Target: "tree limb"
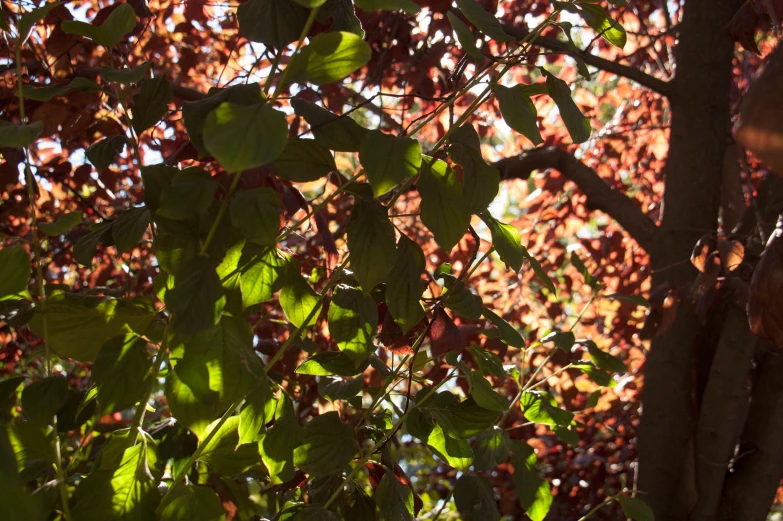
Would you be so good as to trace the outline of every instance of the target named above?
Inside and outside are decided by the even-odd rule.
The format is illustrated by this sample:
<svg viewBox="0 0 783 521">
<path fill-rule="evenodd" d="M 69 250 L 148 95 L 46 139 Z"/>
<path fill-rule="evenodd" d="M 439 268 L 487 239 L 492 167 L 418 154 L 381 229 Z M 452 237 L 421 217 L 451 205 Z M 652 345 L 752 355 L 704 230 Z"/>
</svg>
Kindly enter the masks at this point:
<svg viewBox="0 0 783 521">
<path fill-rule="evenodd" d="M 582 59 L 586 64 L 611 73 L 631 80 L 655 92 L 667 97 L 671 96 L 672 90 L 669 82 L 656 78 L 634 67 L 608 60 L 586 52 L 574 53 L 567 43 L 550 37 L 539 36 L 532 42 L 535 46 L 569 55 L 575 55 Z M 504 31 L 513 37 L 523 38 L 528 32 L 527 28 L 521 28 L 503 24 Z"/>
<path fill-rule="evenodd" d="M 565 151 L 554 147 L 535 149 L 516 157 L 503 159 L 493 164 L 500 172 L 502 179 L 527 179 L 533 171 L 553 168 L 575 183 L 587 197 L 589 205 L 593 208 L 603 211 L 618 222 L 649 254 L 654 246 L 657 226 L 637 205 L 632 199 L 611 187 L 590 168 Z"/>
</svg>

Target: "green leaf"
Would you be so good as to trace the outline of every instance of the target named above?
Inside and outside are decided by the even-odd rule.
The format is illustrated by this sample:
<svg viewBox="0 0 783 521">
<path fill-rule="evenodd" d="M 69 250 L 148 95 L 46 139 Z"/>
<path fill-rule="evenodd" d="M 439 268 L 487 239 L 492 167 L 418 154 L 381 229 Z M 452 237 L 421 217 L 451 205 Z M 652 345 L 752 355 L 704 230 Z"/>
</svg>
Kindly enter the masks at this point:
<svg viewBox="0 0 783 521">
<path fill-rule="evenodd" d="M 19 44 L 24 44 L 28 37 L 31 29 L 41 20 L 46 17 L 51 10 L 63 3 L 59 1 L 58 1 L 45 4 L 21 16 L 18 22 L 18 33 L 21 43 Z"/>
<path fill-rule="evenodd" d="M 654 521 L 654 514 L 652 510 L 643 500 L 637 498 L 619 497 L 616 499 L 620 504 L 625 515 L 635 521 Z"/>
<path fill-rule="evenodd" d="M 421 197 L 421 220 L 433 234 L 438 245 L 448 254 L 461 239 L 469 227 L 471 214 L 463 196 L 463 191 L 455 172 L 443 161 L 424 157 L 417 187 Z"/>
<path fill-rule="evenodd" d="M 572 367 L 581 371 L 589 377 L 594 382 L 601 386 L 608 387 L 615 387 L 617 384 L 611 374 L 590 363 L 582 363 L 578 364 L 572 364 Z"/>
<path fill-rule="evenodd" d="M 208 464 L 212 470 L 220 474 L 230 477 L 245 471 L 259 461 L 258 444 L 251 443 L 239 444 L 239 434 L 240 416 L 231 416 L 218 428 L 219 420 L 217 420 L 207 428 L 205 435 L 209 434 L 214 428 L 218 429 L 214 435 L 204 446 L 199 456 L 199 460 Z"/>
<path fill-rule="evenodd" d="M 288 265 L 285 284 L 280 293 L 279 300 L 286 317 L 295 327 L 302 329 L 312 326 L 316 323 L 322 306 L 322 299 L 310 286 L 301 274 L 298 262 L 293 261 Z"/>
<path fill-rule="evenodd" d="M 208 155 L 208 151 L 204 144 L 204 125 L 210 113 L 222 103 L 227 102 L 243 106 L 253 106 L 264 103 L 264 98 L 262 94 L 260 85 L 256 83 L 240 84 L 224 88 L 212 88 L 203 99 L 191 102 L 183 102 L 182 107 L 182 115 L 188 135 L 194 147 L 198 150 L 201 157 Z M 253 1 L 242 4 L 249 5 Z M 289 0 L 285 2 L 290 4 Z"/>
<path fill-rule="evenodd" d="M 468 441 L 461 439 L 455 439 L 445 434 L 440 426 L 435 424 L 426 440 L 427 445 L 442 459 L 455 468 L 463 472 L 468 470 L 473 460 L 473 452 Z"/>
<path fill-rule="evenodd" d="M 621 359 L 602 350 L 592 341 L 584 341 L 583 344 L 587 345 L 590 358 L 596 366 L 604 370 L 610 372 L 625 373 L 628 369 Z"/>
<path fill-rule="evenodd" d="M 327 147 L 315 140 L 307 139 L 289 139 L 283 151 L 272 164 L 273 171 L 278 176 L 294 182 L 310 182 L 321 178 L 337 170 L 334 158 Z"/>
<path fill-rule="evenodd" d="M 487 429 L 493 425 L 498 416 L 497 412 L 485 409 L 479 406 L 472 397 L 458 403 L 453 395 L 447 391 L 437 395 L 423 406 L 423 407 L 435 417 L 445 434 L 461 439 L 467 439 Z"/>
<path fill-rule="evenodd" d="M 43 121 L 37 121 L 33 122 L 28 125 L 18 125 L 10 123 L 6 121 L 0 120 L 0 147 L 7 148 L 24 148 L 32 144 L 43 131 Z"/>
<path fill-rule="evenodd" d="M 147 61 L 136 67 L 124 68 L 101 67 L 99 72 L 103 80 L 124 84 L 137 84 L 144 79 L 152 68 L 153 64 L 152 62 Z"/>
<path fill-rule="evenodd" d="M 523 247 L 523 253 L 533 269 L 535 273 L 538 277 L 544 284 L 553 294 L 557 293 L 554 283 L 538 261 Z"/>
<path fill-rule="evenodd" d="M 54 416 L 61 408 L 65 403 L 68 396 L 68 384 L 66 378 L 58 375 L 45 378 L 34 382 L 24 388 L 21 397 L 21 403 L 23 411 L 29 420 L 41 426 L 46 426 L 51 424 Z"/>
<path fill-rule="evenodd" d="M 273 391 L 267 378 L 262 378 L 253 391 L 246 397 L 244 406 L 240 414 L 239 438 L 239 444 L 248 443 L 260 439 L 266 424 L 273 419 L 277 404 L 273 396 Z"/>
<path fill-rule="evenodd" d="M 356 6 L 365 11 L 372 11 L 383 10 L 396 11 L 401 10 L 410 15 L 414 15 L 420 11 L 421 7 L 411 0 L 357 0 L 355 3 Z"/>
<path fill-rule="evenodd" d="M 280 402 L 277 408 L 275 424 L 260 438 L 259 448 L 263 462 L 269 472 L 272 484 L 283 483 L 293 478 L 294 474 L 293 450 L 300 445 L 302 434 L 302 428 L 297 424 L 293 405 L 287 394 L 282 391 Z"/>
<path fill-rule="evenodd" d="M 72 510 L 73 520 L 98 520 L 146 521 L 155 518 L 155 509 L 159 500 L 157 490 L 160 474 L 156 469 L 157 457 L 153 443 L 140 443 L 124 450 L 117 465 L 106 468 L 107 462 L 103 462 L 100 468 L 81 481 L 76 490 L 76 505 Z"/>
<path fill-rule="evenodd" d="M 118 219 L 114 221 L 111 230 L 113 241 L 115 246 L 120 253 L 131 249 L 137 245 L 142 239 L 151 221 L 151 213 L 146 207 L 142 206 L 122 211 Z"/>
<path fill-rule="evenodd" d="M 242 304 L 245 309 L 256 304 L 271 300 L 275 292 L 279 291 L 285 283 L 286 271 L 286 261 L 276 248 L 267 248 L 262 253 L 254 255 L 242 269 L 240 277 L 240 286 L 242 294 Z"/>
<path fill-rule="evenodd" d="M 30 324 L 31 331 L 43 338 L 45 316 L 46 337 L 51 348 L 62 358 L 72 358 L 79 361 L 90 361 L 94 359 L 104 344 L 109 338 L 125 333 L 135 332 L 143 335 L 154 318 L 154 314 L 124 301 L 103 297 L 56 293 L 40 304 Z"/>
<path fill-rule="evenodd" d="M 141 80 L 140 87 L 140 91 L 133 97 L 132 114 L 132 126 L 137 135 L 152 127 L 159 122 L 168 110 L 168 106 L 171 102 L 173 98 L 173 92 L 170 84 L 166 76 L 156 78 Z"/>
<path fill-rule="evenodd" d="M 308 123 L 317 143 L 321 144 L 331 150 L 349 152 L 359 152 L 363 141 L 369 131 L 361 126 L 348 116 L 339 116 L 320 106 L 300 98 L 292 98 L 290 102 L 297 115 L 301 117 Z"/>
<path fill-rule="evenodd" d="M 463 168 L 463 192 L 466 203 L 470 212 L 476 214 L 486 210 L 489 205 L 495 198 L 499 192 L 500 175 L 499 171 L 485 162 L 481 154 L 480 147 L 473 148 L 472 146 L 458 142 L 452 137 L 452 142 L 449 153 L 453 160 Z M 478 142 L 478 135 L 471 125 L 463 125 L 460 129 L 462 134 L 473 134 L 462 138 L 469 142 Z"/>
<path fill-rule="evenodd" d="M 528 444 L 518 441 L 513 441 L 511 462 L 515 469 L 513 477 L 519 500 L 520 505 L 528 516 L 534 521 L 543 521 L 550 510 L 553 498 L 548 482 L 540 477 L 536 468 L 536 456 L 534 451 Z"/>
<path fill-rule="evenodd" d="M 553 398 L 548 394 L 535 391 L 525 391 L 522 395 L 520 403 L 523 413 L 528 420 L 536 423 L 546 425 L 550 427 L 559 426 L 568 426 L 573 420 L 574 414 L 568 411 L 558 408 Z"/>
<path fill-rule="evenodd" d="M 398 241 L 394 265 L 387 279 L 395 282 L 386 286 L 385 299 L 390 313 L 405 334 L 426 316 L 420 302 L 423 286 L 421 280 L 421 275 L 424 271 L 425 265 L 425 259 L 421 248 L 413 241 L 403 234 Z"/>
<path fill-rule="evenodd" d="M 246 238 L 251 242 L 262 245 L 274 245 L 280 228 L 281 202 L 277 192 L 271 188 L 265 187 L 261 187 L 253 189 L 240 191 L 236 194 L 230 204 L 230 215 L 233 226 L 239 229 Z"/>
<path fill-rule="evenodd" d="M 53 448 L 53 441 L 48 424 L 41 424 L 30 421 L 26 421 L 18 423 L 0 424 L 0 436 L 5 437 L 7 432 L 8 440 L 12 453 L 8 455 L 8 459 L 2 462 L 12 471 L 18 470 L 24 480 L 35 479 L 56 462 L 56 458 Z"/>
<path fill-rule="evenodd" d="M 414 521 L 414 498 L 413 491 L 410 486 L 402 483 L 390 472 L 386 471 L 384 474 L 375 491 L 375 499 L 381 513 L 385 521 Z"/>
<path fill-rule="evenodd" d="M 34 521 L 41 521 L 50 518 L 49 512 L 44 510 L 41 495 L 32 496 L 28 493 L 25 481 L 18 474 L 14 461 L 14 449 L 9 441 L 4 424 L 0 423 L 0 519 L 18 519 Z M 12 427 L 12 429 L 20 428 L 18 424 Z"/>
<path fill-rule="evenodd" d="M 512 41 L 514 38 L 505 33 L 502 28 L 500 21 L 491 14 L 484 10 L 476 0 L 457 0 L 456 2 L 459 9 L 471 23 L 484 34 L 497 41 L 502 42 Z"/>
<path fill-rule="evenodd" d="M 294 464 L 303 471 L 311 475 L 323 475 L 341 471 L 344 467 L 350 463 L 358 448 L 353 428 L 341 422 L 339 414 L 333 411 L 315 417 L 304 426 L 301 443 L 294 451 Z"/>
<path fill-rule="evenodd" d="M 351 254 L 351 264 L 354 274 L 365 294 L 369 293 L 379 283 L 385 279 L 394 266 L 395 256 L 395 230 L 388 217 L 386 207 L 375 200 L 366 201 L 359 197 L 355 197 L 355 202 L 351 212 L 351 220 L 347 230 L 348 247 Z"/>
<path fill-rule="evenodd" d="M 366 361 L 357 366 L 353 358 L 342 352 L 329 351 L 314 354 L 304 362 L 296 369 L 296 373 L 317 376 L 328 376 L 332 375 L 345 376 L 353 376 L 363 372 L 368 365 Z"/>
<path fill-rule="evenodd" d="M 195 486 L 181 482 L 174 485 L 163 498 L 157 510 L 158 520 L 163 521 L 225 521 L 225 513 L 219 495 L 212 488 L 204 486 Z"/>
<path fill-rule="evenodd" d="M 518 86 L 510 88 L 499 85 L 495 85 L 494 91 L 503 118 L 508 125 L 513 129 L 526 137 L 536 146 L 544 142 L 540 134 L 537 121 L 537 111 L 535 106 L 528 93 L 519 88 L 528 86 Z"/>
<path fill-rule="evenodd" d="M 480 471 L 493 469 L 499 465 L 505 463 L 509 458 L 511 443 L 507 431 L 495 427 L 482 433 L 477 436 L 473 448 L 475 456 L 473 464 L 476 471 Z"/>
<path fill-rule="evenodd" d="M 360 37 L 353 33 L 336 31 L 332 32 L 321 33 L 311 38 L 310 43 L 301 48 L 294 56 L 289 66 L 290 70 L 287 76 L 287 81 L 301 83 L 308 82 L 319 86 L 342 80 L 369 62 L 372 52 L 369 44 Z"/>
<path fill-rule="evenodd" d="M 113 241 L 112 233 L 113 221 L 103 221 L 105 222 L 90 224 L 89 232 L 78 240 L 73 249 L 73 258 L 80 264 L 87 266 L 91 266 L 99 241 L 107 246 L 111 245 Z"/>
<path fill-rule="evenodd" d="M 199 256 L 188 262 L 181 268 L 175 279 L 174 287 L 166 292 L 164 300 L 168 310 L 172 315 L 171 327 L 174 332 L 188 335 L 198 333 L 217 324 L 224 308 L 226 300 L 221 284 L 211 260 L 207 257 Z"/>
<path fill-rule="evenodd" d="M 205 171 L 199 168 L 188 168 L 177 172 L 171 178 L 169 186 L 163 187 L 156 212 L 158 216 L 174 220 L 186 220 L 199 215 L 207 210 L 214 200 L 214 196 L 219 184 Z"/>
<path fill-rule="evenodd" d="M 490 230 L 493 244 L 502 261 L 515 272 L 519 272 L 525 257 L 525 250 L 521 243 L 521 237 L 519 232 L 514 226 L 503 223 L 495 219 L 485 212 L 480 216 Z"/>
<path fill-rule="evenodd" d="M 513 347 L 521 348 L 525 346 L 525 341 L 519 333 L 514 327 L 492 311 L 486 308 L 484 308 L 481 313 L 488 320 L 500 331 L 500 339 L 507 344 Z"/>
<path fill-rule="evenodd" d="M 627 36 L 625 30 L 620 23 L 610 17 L 604 9 L 599 5 L 593 3 L 583 2 L 579 2 L 581 16 L 585 21 L 597 34 L 601 36 L 608 42 L 621 49 L 625 47 Z"/>
<path fill-rule="evenodd" d="M 170 345 L 170 357 L 174 370 L 167 376 L 165 393 L 172 415 L 202 438 L 206 427 L 233 403 L 250 393 L 265 376 L 261 362 L 253 348 L 253 333 L 245 319 L 225 315 L 218 325 L 175 345 Z"/>
<path fill-rule="evenodd" d="M 144 396 L 147 377 L 151 361 L 147 351 L 147 341 L 134 334 L 127 334 L 111 338 L 104 344 L 97 356 L 92 368 L 92 377 L 97 386 L 97 398 L 103 415 L 125 410 L 141 400 Z M 147 404 L 139 404 L 143 407 Z"/>
<path fill-rule="evenodd" d="M 357 362 L 364 360 L 376 349 L 372 342 L 377 329 L 378 319 L 378 313 L 376 303 L 372 297 L 352 288 L 340 285 L 335 289 L 328 313 L 329 330 L 333 339 L 337 344 L 341 351 Z"/>
<path fill-rule="evenodd" d="M 86 37 L 110 49 L 122 41 L 122 39 L 134 29 L 136 24 L 136 15 L 131 5 L 124 3 L 112 11 L 104 23 L 99 26 L 92 25 L 88 23 L 72 20 L 63 21 L 61 25 L 62 30 L 67 34 L 71 34 Z"/>
<path fill-rule="evenodd" d="M 562 332 L 560 331 L 554 331 L 545 335 L 541 340 L 542 343 L 553 342 L 555 346 L 569 354 L 576 341 L 573 332 L 569 331 Z"/>
<path fill-rule="evenodd" d="M 32 272 L 31 264 L 31 260 L 26 250 L 21 245 L 17 244 L 16 245 L 0 249 L 0 298 L 18 294 L 26 289 Z"/>
<path fill-rule="evenodd" d="M 491 385 L 483 376 L 481 372 L 473 370 L 471 377 L 471 395 L 478 405 L 483 408 L 492 411 L 505 412 L 508 408 L 508 401 L 493 390 Z"/>
<path fill-rule="evenodd" d="M 78 77 L 65 85 L 52 85 L 37 87 L 29 86 L 24 86 L 22 94 L 24 98 L 42 102 L 46 102 L 56 97 L 62 96 L 71 91 L 76 90 L 86 92 L 92 92 L 101 90 L 101 87 L 93 81 L 86 78 Z"/>
<path fill-rule="evenodd" d="M 475 41 L 476 39 L 471 30 L 455 13 L 449 11 L 447 14 L 448 19 L 456 35 L 460 45 L 464 51 L 478 62 L 483 61 L 484 57 L 477 47 Z"/>
<path fill-rule="evenodd" d="M 309 10 L 290 0 L 250 0 L 238 7 L 237 11 L 240 33 L 250 41 L 262 43 L 280 50 L 292 42 L 298 40 L 308 18 Z"/>
<path fill-rule="evenodd" d="M 422 163 L 420 142 L 410 138 L 402 138 L 383 133 L 379 130 L 371 130 L 367 134 L 362 144 L 360 152 L 360 162 L 366 173 L 369 182 L 376 197 L 384 195 L 413 175 L 417 173 Z"/>
<path fill-rule="evenodd" d="M 592 130 L 589 118 L 585 117 L 571 98 L 571 91 L 566 82 L 558 78 L 544 69 L 542 69 L 546 77 L 546 83 L 549 94 L 555 102 L 573 142 L 577 144 L 582 143 L 588 140 Z"/>
<path fill-rule="evenodd" d="M 75 211 L 61 215 L 58 219 L 53 222 L 45 223 L 39 223 L 38 227 L 41 232 L 48 236 L 58 236 L 66 233 L 82 222 L 82 211 Z M 2 258 L 2 254 L 0 251 L 0 259 Z M 4 263 L 0 260 L 0 266 Z M 2 290 L 0 290 L 0 296 L 2 296 Z M 2 283 L 0 283 L 0 287 L 2 287 Z"/>
<path fill-rule="evenodd" d="M 347 379 L 327 377 L 322 377 L 318 383 L 318 391 L 321 396 L 327 400 L 331 401 L 344 400 L 348 400 L 354 397 L 362 391 L 364 384 L 364 379 L 362 375 L 355 378 Z"/>
<path fill-rule="evenodd" d="M 574 425 L 569 425 L 568 427 L 558 426 L 554 427 L 553 431 L 558 438 L 559 439 L 568 445 L 577 446 L 579 442 L 579 435 Z"/>
<path fill-rule="evenodd" d="M 486 351 L 477 346 L 469 346 L 468 349 L 483 375 L 488 376 L 493 376 L 500 379 L 504 378 L 507 374 L 503 367 L 502 362 L 498 356 L 494 353 Z"/>
<path fill-rule="evenodd" d="M 327 0 L 318 13 L 318 22 L 328 25 L 331 19 L 331 23 L 330 31 L 348 31 L 362 38 L 365 34 L 360 21 L 356 15 L 353 3 L 345 0 Z"/>
<path fill-rule="evenodd" d="M 203 129 L 203 138 L 205 147 L 220 163 L 228 172 L 238 172 L 265 165 L 275 160 L 283 151 L 287 142 L 288 125 L 284 114 L 266 103 L 245 106 L 227 102 L 223 102 L 207 116 Z"/>
<path fill-rule="evenodd" d="M 606 298 L 636 305 L 637 306 L 648 308 L 650 307 L 650 303 L 647 299 L 640 295 L 625 295 L 614 293 L 616 294 L 604 295 L 605 299 Z"/>
<path fill-rule="evenodd" d="M 99 173 L 106 169 L 114 162 L 116 158 L 124 149 L 127 142 L 126 136 L 122 135 L 117 135 L 104 138 L 86 149 L 85 154 L 87 158 Z"/>
<path fill-rule="evenodd" d="M 451 275 L 445 277 L 448 282 L 446 296 L 444 303 L 448 308 L 455 311 L 468 320 L 476 320 L 480 318 L 483 308 L 482 298 L 473 293 L 462 281 Z"/>
<path fill-rule="evenodd" d="M 453 490 L 455 504 L 461 516 L 464 521 L 499 521 L 500 515 L 497 509 L 493 487 L 485 477 L 480 475 L 465 474 L 457 480 Z"/>
</svg>

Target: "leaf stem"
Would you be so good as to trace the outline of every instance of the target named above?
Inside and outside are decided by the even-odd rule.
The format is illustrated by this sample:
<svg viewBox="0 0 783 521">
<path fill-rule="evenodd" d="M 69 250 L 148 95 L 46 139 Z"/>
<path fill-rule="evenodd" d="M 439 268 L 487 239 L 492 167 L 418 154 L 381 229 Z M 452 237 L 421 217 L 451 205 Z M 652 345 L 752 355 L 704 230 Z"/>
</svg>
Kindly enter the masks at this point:
<svg viewBox="0 0 783 521">
<path fill-rule="evenodd" d="M 264 94 L 267 95 L 272 85 L 272 81 L 282 57 L 282 51 L 279 49 L 271 65 L 270 72 L 265 82 L 263 89 Z"/>
</svg>

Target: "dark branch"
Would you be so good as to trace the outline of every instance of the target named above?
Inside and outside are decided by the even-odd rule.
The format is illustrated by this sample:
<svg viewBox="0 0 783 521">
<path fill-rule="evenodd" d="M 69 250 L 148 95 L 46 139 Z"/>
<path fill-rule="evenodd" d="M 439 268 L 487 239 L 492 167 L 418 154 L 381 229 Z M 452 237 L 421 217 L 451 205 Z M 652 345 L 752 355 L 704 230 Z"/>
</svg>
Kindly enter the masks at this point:
<svg viewBox="0 0 783 521">
<path fill-rule="evenodd" d="M 669 97 L 672 93 L 670 83 L 656 78 L 634 67 L 605 59 L 589 53 L 574 53 L 566 43 L 553 38 L 539 36 L 533 41 L 534 45 L 550 50 L 570 55 L 578 55 L 586 64 L 616 75 L 627 78 L 661 95 Z M 508 25 L 504 25 L 504 30 L 511 35 L 522 39 L 527 33 L 527 29 Z"/>
<path fill-rule="evenodd" d="M 603 211 L 618 222 L 647 252 L 651 253 L 658 227 L 639 207 L 634 201 L 619 191 L 614 189 L 598 176 L 596 172 L 563 150 L 551 147 L 531 151 L 516 157 L 503 159 L 493 164 L 501 173 L 501 179 L 527 179 L 534 170 L 555 169 L 577 185 L 587 197 L 590 207 Z"/>
</svg>

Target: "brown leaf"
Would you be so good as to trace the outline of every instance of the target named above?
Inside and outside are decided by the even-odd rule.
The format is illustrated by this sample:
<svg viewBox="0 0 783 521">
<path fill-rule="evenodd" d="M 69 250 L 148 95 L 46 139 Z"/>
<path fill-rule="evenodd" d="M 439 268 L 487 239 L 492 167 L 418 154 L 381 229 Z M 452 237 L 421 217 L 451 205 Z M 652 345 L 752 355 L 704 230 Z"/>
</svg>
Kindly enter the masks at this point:
<svg viewBox="0 0 783 521">
<path fill-rule="evenodd" d="M 745 252 L 744 247 L 741 242 L 722 240 L 718 242 L 718 249 L 723 266 L 729 273 L 739 267 L 743 261 Z"/>
<path fill-rule="evenodd" d="M 716 237 L 712 234 L 704 234 L 695 245 L 691 258 L 691 262 L 700 272 L 704 272 L 705 270 L 708 258 L 716 246 Z"/>
<path fill-rule="evenodd" d="M 465 341 L 459 329 L 443 309 L 439 307 L 435 311 L 434 318 L 430 330 L 431 343 L 433 356 L 443 355 L 453 350 L 463 352 L 466 346 Z"/>
<path fill-rule="evenodd" d="M 382 326 L 378 338 L 381 344 L 396 355 L 413 355 L 411 338 L 403 334 L 402 329 L 395 322 L 390 313 L 386 312 L 382 322 Z"/>
</svg>

